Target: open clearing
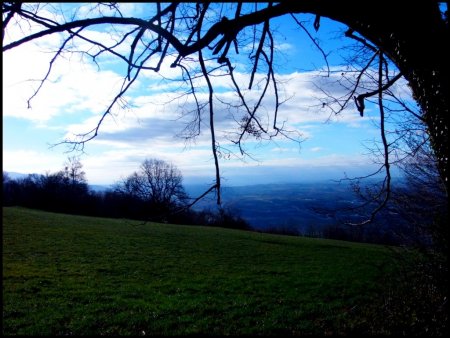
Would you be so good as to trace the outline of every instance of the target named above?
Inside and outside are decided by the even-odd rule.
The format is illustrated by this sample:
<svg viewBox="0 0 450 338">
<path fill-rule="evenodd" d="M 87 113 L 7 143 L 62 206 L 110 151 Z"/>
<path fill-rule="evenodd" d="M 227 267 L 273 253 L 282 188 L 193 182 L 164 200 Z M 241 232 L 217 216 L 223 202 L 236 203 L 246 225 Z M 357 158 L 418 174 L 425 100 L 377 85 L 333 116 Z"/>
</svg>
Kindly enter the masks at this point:
<svg viewBox="0 0 450 338">
<path fill-rule="evenodd" d="M 218 335 L 231 334 L 310 334 L 317 335 L 355 332 L 371 320 L 363 317 L 360 308 L 376 299 L 394 265 L 395 249 L 381 246 L 330 240 L 283 236 L 218 228 L 149 223 L 58 214 L 6 206 L 3 210 L 3 334 L 48 335 L 87 335 L 214 334 Z"/>
</svg>

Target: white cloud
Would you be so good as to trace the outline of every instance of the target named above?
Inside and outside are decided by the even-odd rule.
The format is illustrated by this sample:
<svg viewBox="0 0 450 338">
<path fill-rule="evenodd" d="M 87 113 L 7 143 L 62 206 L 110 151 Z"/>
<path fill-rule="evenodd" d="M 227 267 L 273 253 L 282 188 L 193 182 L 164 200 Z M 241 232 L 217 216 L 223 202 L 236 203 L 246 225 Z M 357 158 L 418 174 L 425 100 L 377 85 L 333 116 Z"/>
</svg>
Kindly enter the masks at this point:
<svg viewBox="0 0 450 338">
<path fill-rule="evenodd" d="M 168 55 L 159 73 L 144 71 L 126 98 L 131 105 L 129 110 L 116 110 L 104 120 L 98 137 L 87 145 L 85 151 L 89 154 L 81 158 L 90 183 L 111 183 L 135 170 L 145 158 L 154 157 L 172 162 L 180 168 L 185 176 L 210 176 L 214 173 L 208 126 L 208 111 L 204 110 L 202 117 L 203 134 L 196 139 L 194 146 L 186 148 L 184 140 L 173 136 L 182 131 L 192 117 L 184 114 L 195 109 L 193 95 L 188 92 L 190 84 L 171 81 L 181 77 L 180 68 L 170 68 L 175 55 Z M 27 110 L 26 101 L 32 94 L 38 83 L 25 80 L 43 78 L 52 54 L 39 53 L 40 48 L 55 49 L 60 41 L 56 36 L 51 36 L 38 46 L 29 44 L 4 53 L 3 115 L 29 120 L 44 125 L 67 123 L 61 127 L 66 136 L 87 132 L 96 126 L 102 114 L 120 88 L 123 75 L 111 57 L 105 58 L 100 72 L 91 63 L 81 63 L 77 55 L 67 55 L 54 63 L 54 72 L 39 94 L 32 102 L 32 110 Z M 324 95 L 314 83 L 338 96 L 344 95 L 345 88 L 338 85 L 339 75 L 334 73 L 328 78 L 319 77 L 319 72 L 293 72 L 289 74 L 277 74 L 281 101 L 287 100 L 280 106 L 278 114 L 278 125 L 285 123 L 286 129 L 298 129 L 305 138 L 312 138 L 320 125 L 329 119 L 331 123 L 359 128 L 371 120 L 367 117 L 361 119 L 358 112 L 352 107 L 338 116 L 330 115 L 329 111 L 321 107 L 319 98 Z M 365 163 L 358 157 L 334 155 L 316 157 L 325 149 L 319 146 L 309 147 L 307 153 L 315 153 L 315 158 L 304 158 L 294 143 L 279 142 L 263 148 L 250 137 L 248 148 L 267 168 L 299 168 L 314 167 L 359 166 Z M 223 147 L 236 149 L 223 135 L 237 126 L 236 121 L 246 114 L 242 107 L 236 107 L 237 97 L 229 77 L 212 77 L 215 88 L 215 119 L 218 139 Z M 29 167 L 45 170 L 58 170 L 65 158 L 66 154 L 48 155 L 22 150 L 13 152 L 5 150 L 4 161 L 13 172 Z M 252 90 L 247 90 L 250 74 L 242 71 L 249 68 L 237 63 L 234 74 L 251 109 L 258 102 L 266 74 L 257 72 Z M 274 97 L 273 88 L 269 89 L 257 116 L 263 125 L 271 128 Z M 229 176 L 236 170 L 250 170 L 259 167 L 256 162 L 245 163 L 238 160 L 221 160 L 221 166 Z M 204 79 L 192 79 L 201 103 L 208 100 Z M 115 38 L 108 33 L 86 29 L 87 36 L 109 43 Z M 138 5 L 121 3 L 121 11 L 132 13 L 139 10 Z M 198 69 L 198 63 L 192 55 L 190 69 L 194 75 Z M 291 51 L 293 46 L 280 43 L 277 48 L 284 51 Z M 84 50 L 88 48 L 85 42 L 77 41 L 78 47 Z M 86 7 L 79 7 L 79 15 L 88 13 Z M 224 75 L 224 69 L 215 70 L 213 75 Z M 209 67 L 217 67 L 217 62 L 207 61 Z M 119 47 L 120 51 L 127 55 L 126 47 Z M 227 107 L 220 100 L 231 105 Z"/>
<path fill-rule="evenodd" d="M 115 3 L 115 8 L 107 5 L 99 6 L 97 3 L 93 4 L 83 4 L 77 7 L 76 9 L 78 17 L 82 18 L 93 17 L 98 17 L 99 15 L 108 16 L 118 16 L 119 14 L 116 9 L 117 8 L 123 16 L 128 16 L 141 15 L 144 10 L 144 7 L 142 3 L 120 2 Z"/>
<path fill-rule="evenodd" d="M 45 122 L 59 115 L 77 113 L 85 111 L 91 113 L 98 113 L 107 107 L 119 89 L 122 81 L 120 76 L 111 71 L 103 71 L 99 72 L 91 65 L 81 63 L 63 58 L 59 58 L 54 64 L 52 73 L 48 81 L 46 81 L 37 96 L 32 99 L 30 110 L 27 106 L 27 100 L 31 98 L 47 71 L 50 58 L 39 51 L 37 47 L 30 44 L 22 46 L 16 49 L 3 53 L 4 70 L 3 79 L 3 116 L 11 116 L 36 121 Z"/>
<path fill-rule="evenodd" d="M 90 154 L 89 150 L 80 158 L 88 177 L 89 183 L 102 184 L 111 184 L 124 178 L 136 171 L 144 160 L 150 158 L 157 158 L 172 163 L 179 168 L 185 178 L 200 177 L 208 177 L 213 175 L 214 171 L 214 164 L 210 150 L 206 148 L 187 148 L 174 146 L 169 143 L 164 145 L 152 146 L 153 142 L 145 142 L 139 147 L 118 148 L 106 150 L 99 153 Z"/>
<path fill-rule="evenodd" d="M 276 153 L 280 153 L 297 152 L 297 153 L 299 152 L 299 148 L 295 148 L 291 147 L 292 148 L 286 147 L 276 147 L 274 148 L 273 148 L 269 151 Z"/>
<path fill-rule="evenodd" d="M 3 171 L 16 172 L 28 174 L 35 173 L 40 174 L 44 174 L 48 171 L 53 172 L 60 171 L 66 158 L 66 156 L 57 151 L 51 152 L 42 152 L 26 150 L 16 150 L 12 151 L 3 149 Z"/>
</svg>

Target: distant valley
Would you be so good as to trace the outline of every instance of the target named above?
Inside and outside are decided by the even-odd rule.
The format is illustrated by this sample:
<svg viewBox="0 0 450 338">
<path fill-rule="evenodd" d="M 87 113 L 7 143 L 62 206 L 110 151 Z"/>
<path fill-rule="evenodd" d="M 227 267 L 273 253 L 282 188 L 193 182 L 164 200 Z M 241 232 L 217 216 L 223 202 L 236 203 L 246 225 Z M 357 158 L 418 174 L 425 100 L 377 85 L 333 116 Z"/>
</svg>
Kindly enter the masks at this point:
<svg viewBox="0 0 450 338">
<path fill-rule="evenodd" d="M 355 204 L 358 200 L 347 183 L 339 183 L 332 181 L 320 181 L 316 182 L 281 184 L 273 184 L 246 186 L 224 187 L 222 193 L 223 206 L 235 212 L 246 220 L 257 230 L 266 230 L 272 228 L 287 228 L 296 229 L 303 233 L 313 228 L 319 228 L 337 223 L 329 211 L 338 208 Z M 215 208 L 216 202 L 213 193 L 206 198 L 200 201 L 194 206 L 194 210 L 211 209 Z M 206 188 L 201 186 L 187 186 L 187 191 L 192 196 L 200 195 Z"/>
</svg>

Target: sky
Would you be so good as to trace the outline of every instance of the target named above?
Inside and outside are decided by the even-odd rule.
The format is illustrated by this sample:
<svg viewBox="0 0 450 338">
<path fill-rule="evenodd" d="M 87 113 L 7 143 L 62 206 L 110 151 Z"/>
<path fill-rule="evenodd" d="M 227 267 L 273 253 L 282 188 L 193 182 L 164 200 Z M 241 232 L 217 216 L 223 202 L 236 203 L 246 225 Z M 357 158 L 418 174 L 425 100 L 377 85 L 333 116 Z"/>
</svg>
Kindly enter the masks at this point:
<svg viewBox="0 0 450 338">
<path fill-rule="evenodd" d="M 209 184 L 213 182 L 215 172 L 208 127 L 204 118 L 200 136 L 188 142 L 181 136 L 190 116 L 185 113 L 192 109 L 193 95 L 179 95 L 185 88 L 170 79 L 179 76 L 179 69 L 169 68 L 170 57 L 159 73 L 143 72 L 126 96 L 129 106 L 116 110 L 104 120 L 97 137 L 86 144 L 83 152 L 68 152 L 68 145 L 55 145 L 75 133 L 86 132 L 95 126 L 120 87 L 123 77 L 123 64 L 108 56 L 103 57 L 98 67 L 86 58 L 82 59 L 78 53 L 68 54 L 54 63 L 50 79 L 31 102 L 31 108 L 27 108 L 27 101 L 47 71 L 52 55 L 49 51 L 57 49 L 59 37 L 51 36 L 37 43 L 31 43 L 3 53 L 3 171 L 41 174 L 61 170 L 68 156 L 79 156 L 89 184 L 110 185 L 133 173 L 146 158 L 156 158 L 173 163 L 182 173 L 186 184 Z M 233 116 L 240 114 L 223 106 L 219 100 L 231 102 L 235 95 L 228 80 L 219 77 L 215 80 L 217 138 L 222 148 L 227 150 L 220 159 L 221 175 L 226 185 L 299 182 L 307 180 L 336 179 L 370 173 L 375 167 L 367 153 L 371 141 L 379 138 L 376 107 L 368 106 L 363 118 L 353 105 L 338 116 L 331 116 L 329 110 L 322 109 L 320 99 L 323 95 L 320 85 L 339 97 L 345 91 L 334 83 L 340 73 L 334 73 L 328 78 L 320 77 L 317 69 L 324 69 L 325 63 L 321 53 L 290 17 L 284 17 L 271 22 L 276 37 L 275 73 L 280 84 L 280 94 L 286 101 L 279 109 L 278 121 L 283 122 L 288 130 L 296 130 L 302 142 L 280 138 L 270 141 L 248 139 L 244 147 L 251 156 L 241 156 L 239 150 L 227 139 L 233 131 Z M 300 15 L 313 37 L 319 39 L 332 70 L 339 70 L 343 59 L 351 51 L 341 47 L 346 43 L 341 37 L 346 27 L 323 17 L 317 34 L 312 27 L 313 16 Z M 235 62 L 236 79 L 248 84 L 250 65 L 240 55 Z M 121 11 L 126 15 L 140 17 L 146 10 L 143 4 L 121 3 Z M 261 120 L 270 123 L 269 114 L 274 92 L 269 92 L 266 105 L 261 112 Z M 77 9 L 80 15 L 88 16 L 87 6 L 80 4 L 70 4 L 67 10 Z M 88 34 L 104 41 L 111 39 L 103 31 L 91 29 Z M 207 97 L 204 84 L 198 83 L 200 100 Z M 245 92 L 251 103 L 255 101 L 255 93 Z M 11 30 L 7 38 L 21 33 Z M 404 96 L 410 95 L 403 85 Z M 257 73 L 257 80 L 263 77 L 263 73 Z"/>
</svg>

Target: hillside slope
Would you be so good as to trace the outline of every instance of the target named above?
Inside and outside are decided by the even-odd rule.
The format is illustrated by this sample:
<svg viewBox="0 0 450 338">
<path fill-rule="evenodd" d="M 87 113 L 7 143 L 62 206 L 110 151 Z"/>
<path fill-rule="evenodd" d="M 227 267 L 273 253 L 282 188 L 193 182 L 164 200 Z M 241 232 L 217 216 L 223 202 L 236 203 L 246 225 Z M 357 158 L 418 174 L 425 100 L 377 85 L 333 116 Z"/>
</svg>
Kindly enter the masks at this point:
<svg viewBox="0 0 450 338">
<path fill-rule="evenodd" d="M 3 208 L 3 334 L 47 335 L 122 334 L 142 335 L 153 334 L 323 334 L 352 332 L 368 321 L 357 310 L 379 294 L 383 287 L 383 278 L 393 265 L 394 249 L 373 245 L 329 240 L 282 236 L 216 228 L 147 223 L 56 214 L 20 208 Z"/>
</svg>

